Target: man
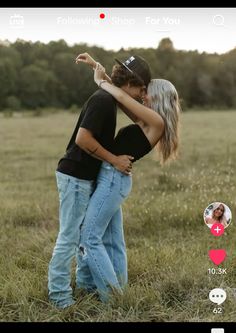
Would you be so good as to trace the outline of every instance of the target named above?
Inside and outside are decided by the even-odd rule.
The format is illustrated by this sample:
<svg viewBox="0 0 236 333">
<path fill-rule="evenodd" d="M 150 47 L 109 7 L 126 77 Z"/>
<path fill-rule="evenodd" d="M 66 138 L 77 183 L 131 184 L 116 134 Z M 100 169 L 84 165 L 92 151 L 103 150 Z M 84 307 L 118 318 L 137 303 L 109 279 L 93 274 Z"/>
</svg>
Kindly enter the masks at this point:
<svg viewBox="0 0 236 333">
<path fill-rule="evenodd" d="M 77 263 L 79 262 L 78 253 L 78 242 L 80 238 L 80 230 L 86 211 L 102 161 L 106 161 L 122 172 L 129 173 L 132 167 L 132 157 L 125 155 L 116 156 L 110 152 L 112 146 L 115 133 L 117 108 L 115 99 L 108 93 L 101 89 L 99 89 L 92 95 L 84 105 L 81 113 L 73 133 L 66 150 L 66 154 L 59 162 L 56 174 L 60 205 L 60 228 L 56 243 L 49 266 L 48 279 L 49 299 L 59 308 L 65 308 L 75 303 L 72 297 L 72 289 L 70 285 L 71 279 L 71 264 L 73 256 L 77 254 Z M 142 57 L 133 56 L 123 63 L 119 62 L 120 70 L 114 70 L 112 74 L 112 82 L 123 89 L 134 98 L 140 98 L 144 84 L 147 86 L 151 78 L 149 66 Z M 76 272 L 78 274 L 78 266 Z M 95 62 L 92 65 L 94 68 Z"/>
</svg>

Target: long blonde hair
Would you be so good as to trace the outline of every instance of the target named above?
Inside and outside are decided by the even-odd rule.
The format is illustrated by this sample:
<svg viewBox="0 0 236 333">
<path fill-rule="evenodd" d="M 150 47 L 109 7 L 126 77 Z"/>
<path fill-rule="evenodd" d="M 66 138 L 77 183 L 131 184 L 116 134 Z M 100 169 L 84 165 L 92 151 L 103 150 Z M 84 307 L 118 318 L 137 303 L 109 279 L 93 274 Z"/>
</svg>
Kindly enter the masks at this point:
<svg viewBox="0 0 236 333">
<path fill-rule="evenodd" d="M 148 86 L 148 95 L 151 96 L 151 102 L 150 107 L 155 111 L 163 118 L 165 127 L 164 132 L 157 145 L 157 148 L 160 154 L 161 164 L 164 164 L 167 160 L 176 158 L 178 153 L 179 139 L 179 116 L 180 110 L 179 99 L 178 94 L 174 86 L 170 81 L 162 79 L 152 79 Z"/>
<path fill-rule="evenodd" d="M 226 227 L 227 225 L 227 218 L 226 220 L 225 213 L 226 209 L 223 203 L 219 202 L 215 202 L 213 205 L 212 214 L 212 218 L 216 218 L 215 217 L 214 213 L 215 211 L 220 205 L 223 206 L 224 210 L 224 211 L 222 215 L 219 220 L 220 222 L 221 223 L 225 225 Z"/>
</svg>

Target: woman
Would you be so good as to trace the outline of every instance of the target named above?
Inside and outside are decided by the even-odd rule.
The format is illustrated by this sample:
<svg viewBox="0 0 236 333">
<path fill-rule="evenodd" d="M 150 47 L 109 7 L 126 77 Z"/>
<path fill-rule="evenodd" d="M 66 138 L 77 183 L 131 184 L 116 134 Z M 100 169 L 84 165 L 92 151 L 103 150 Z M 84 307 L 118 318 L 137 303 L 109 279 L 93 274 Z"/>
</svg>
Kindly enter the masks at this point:
<svg viewBox="0 0 236 333">
<path fill-rule="evenodd" d="M 218 223 L 222 224 L 224 227 L 225 228 L 228 226 L 225 215 L 225 208 L 223 204 L 218 202 L 215 202 L 213 205 L 212 211 L 212 215 L 208 217 L 206 217 L 205 221 L 209 228 L 211 228 L 213 224 Z"/>
<path fill-rule="evenodd" d="M 77 285 L 82 288 L 90 289 L 97 288 L 102 301 L 107 301 L 112 290 L 122 293 L 122 288 L 127 284 L 127 262 L 125 244 L 123 232 L 121 205 L 131 191 L 132 181 L 131 174 L 125 175 L 106 162 L 103 162 L 97 181 L 97 187 L 90 200 L 81 231 L 80 247 L 81 259 L 78 277 Z M 94 79 L 98 86 L 108 92 L 121 104 L 124 111 L 135 123 L 121 129 L 117 134 L 112 152 L 117 155 L 126 154 L 134 156 L 133 163 L 148 153 L 157 145 L 161 159 L 163 163 L 172 158 L 176 157 L 178 146 L 179 101 L 177 92 L 174 86 L 167 80 L 151 80 L 147 90 L 148 94 L 143 98 L 143 105 L 133 99 L 121 89 L 109 83 L 110 79 L 105 73 L 105 69 L 87 54 L 77 56 L 77 62 L 82 61 L 95 68 Z"/>
</svg>

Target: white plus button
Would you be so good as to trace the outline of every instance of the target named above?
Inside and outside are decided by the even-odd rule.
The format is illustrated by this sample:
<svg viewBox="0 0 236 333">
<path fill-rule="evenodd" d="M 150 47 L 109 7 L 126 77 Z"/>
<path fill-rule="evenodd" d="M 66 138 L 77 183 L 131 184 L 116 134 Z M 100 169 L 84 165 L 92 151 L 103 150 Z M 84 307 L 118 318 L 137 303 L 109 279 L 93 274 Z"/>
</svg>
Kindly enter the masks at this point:
<svg viewBox="0 0 236 333">
<path fill-rule="evenodd" d="M 217 227 L 218 228 L 214 229 L 217 233 L 218 234 L 221 230 L 222 229 L 217 226 Z"/>
</svg>

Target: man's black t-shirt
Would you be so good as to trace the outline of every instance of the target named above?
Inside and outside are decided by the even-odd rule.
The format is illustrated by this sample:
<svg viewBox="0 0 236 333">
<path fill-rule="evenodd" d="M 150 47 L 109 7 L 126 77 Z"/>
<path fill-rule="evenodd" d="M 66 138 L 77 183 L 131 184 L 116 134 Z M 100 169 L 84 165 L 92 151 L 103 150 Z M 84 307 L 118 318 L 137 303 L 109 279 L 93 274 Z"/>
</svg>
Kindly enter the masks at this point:
<svg viewBox="0 0 236 333">
<path fill-rule="evenodd" d="M 117 112 L 116 101 L 112 95 L 101 89 L 99 89 L 92 95 L 84 105 L 73 133 L 66 150 L 64 157 L 59 161 L 57 171 L 67 174 L 80 179 L 95 180 L 99 171 L 102 161 L 92 157 L 80 148 L 75 142 L 77 133 L 80 127 L 87 129 L 92 132 L 95 139 L 106 149 L 110 152 L 113 145 L 116 125 L 116 118 Z"/>
</svg>

